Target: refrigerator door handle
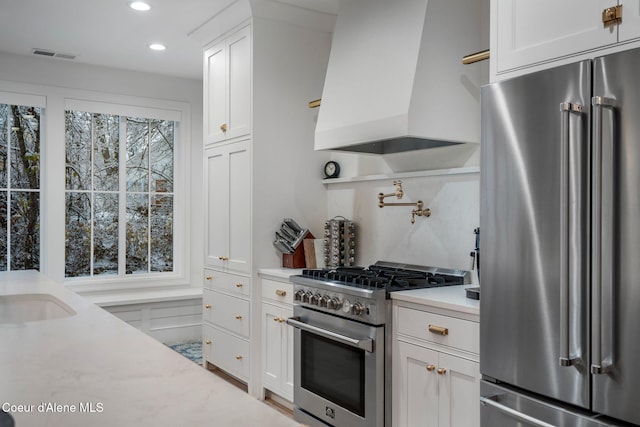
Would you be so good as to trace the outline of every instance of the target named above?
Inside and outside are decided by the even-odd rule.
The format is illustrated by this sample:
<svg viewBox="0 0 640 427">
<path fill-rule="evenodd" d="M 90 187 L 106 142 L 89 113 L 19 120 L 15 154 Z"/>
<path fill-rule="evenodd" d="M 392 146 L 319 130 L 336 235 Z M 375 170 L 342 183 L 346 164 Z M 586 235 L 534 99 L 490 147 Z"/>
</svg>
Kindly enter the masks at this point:
<svg viewBox="0 0 640 427">
<path fill-rule="evenodd" d="M 604 238 L 608 239 L 607 248 L 612 249 L 613 230 L 603 231 L 603 190 L 612 191 L 613 177 L 603 174 L 603 111 L 604 107 L 615 108 L 615 100 L 596 95 L 592 99 L 593 113 L 593 138 L 594 148 L 593 152 L 592 197 L 593 204 L 592 209 L 592 218 L 594 229 L 592 236 L 592 252 L 593 256 L 592 267 L 592 278 L 593 282 L 592 293 L 592 341 L 591 358 L 592 362 L 590 370 L 592 374 L 606 374 L 612 369 L 612 363 L 607 363 L 603 360 L 602 343 L 602 293 L 603 269 L 611 280 L 611 265 L 606 266 L 605 270 L 603 266 L 603 249 L 605 245 Z M 604 179 L 608 179 L 607 185 L 604 189 Z M 609 289 L 612 289 L 613 283 L 609 283 Z M 612 173 L 612 168 L 608 170 Z"/>
<path fill-rule="evenodd" d="M 570 209 L 572 197 L 577 197 L 571 193 L 572 180 L 576 179 L 571 168 L 571 113 L 582 113 L 584 107 L 579 103 L 564 102 L 560 104 L 561 122 L 561 174 L 560 233 L 560 277 L 560 350 L 559 365 L 565 367 L 573 366 L 582 362 L 582 358 L 572 351 L 570 343 L 572 331 L 579 336 L 579 331 L 573 331 L 570 324 L 571 312 L 571 303 L 570 290 L 571 280 L 575 280 L 576 275 L 571 273 L 569 242 L 571 241 L 571 214 Z"/>
<path fill-rule="evenodd" d="M 489 397 L 480 396 L 480 403 L 486 406 L 490 406 L 494 408 L 500 412 L 517 420 L 533 426 L 540 427 L 557 427 L 553 425 L 545 422 L 516 410 L 497 402 L 498 395 Z"/>
</svg>

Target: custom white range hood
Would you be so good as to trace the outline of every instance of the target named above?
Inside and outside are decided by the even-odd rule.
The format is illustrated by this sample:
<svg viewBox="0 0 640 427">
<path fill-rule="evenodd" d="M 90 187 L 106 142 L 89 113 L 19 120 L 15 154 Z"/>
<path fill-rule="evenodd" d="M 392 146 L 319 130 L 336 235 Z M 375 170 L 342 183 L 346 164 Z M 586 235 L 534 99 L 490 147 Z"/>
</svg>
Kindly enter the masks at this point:
<svg viewBox="0 0 640 427">
<path fill-rule="evenodd" d="M 480 86 L 488 74 L 488 63 L 464 65 L 460 62 L 464 55 L 482 50 L 488 45 L 488 15 L 488 2 L 474 0 L 342 0 L 337 18 L 315 135 L 315 150 L 330 149 L 383 154 L 469 142 L 478 143 L 480 138 Z"/>
</svg>

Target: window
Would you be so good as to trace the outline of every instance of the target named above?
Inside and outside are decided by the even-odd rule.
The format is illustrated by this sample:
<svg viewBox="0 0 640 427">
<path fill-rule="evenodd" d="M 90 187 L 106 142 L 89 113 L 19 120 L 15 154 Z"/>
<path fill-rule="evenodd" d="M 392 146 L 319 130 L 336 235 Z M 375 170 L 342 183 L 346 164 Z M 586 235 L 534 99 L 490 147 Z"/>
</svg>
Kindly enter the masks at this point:
<svg viewBox="0 0 640 427">
<path fill-rule="evenodd" d="M 171 121 L 69 110 L 65 110 L 66 170 L 66 232 L 65 277 L 121 276 L 169 272 L 174 272 L 174 145 L 175 123 Z"/>
<path fill-rule="evenodd" d="M 40 269 L 40 121 L 41 109 L 36 107 L 0 104 L 0 271 L 34 269 Z"/>
</svg>

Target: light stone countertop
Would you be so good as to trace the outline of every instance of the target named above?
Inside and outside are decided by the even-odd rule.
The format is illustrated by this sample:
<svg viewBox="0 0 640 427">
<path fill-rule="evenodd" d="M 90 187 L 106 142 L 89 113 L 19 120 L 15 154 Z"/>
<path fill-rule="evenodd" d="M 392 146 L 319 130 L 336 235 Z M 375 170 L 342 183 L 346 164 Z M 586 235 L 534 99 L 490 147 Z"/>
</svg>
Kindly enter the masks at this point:
<svg viewBox="0 0 640 427">
<path fill-rule="evenodd" d="M 477 285 L 463 285 L 459 286 L 450 286 L 404 291 L 391 292 L 390 295 L 392 300 L 402 301 L 446 309 L 474 315 L 479 317 L 480 309 L 480 301 L 466 298 L 466 288 L 479 286 Z"/>
<path fill-rule="evenodd" d="M 303 269 L 281 268 L 264 268 L 262 269 L 258 269 L 258 273 L 261 277 L 281 279 L 286 279 L 288 280 L 290 276 L 294 275 L 298 275 L 302 273 Z"/>
<path fill-rule="evenodd" d="M 0 324 L 0 405 L 14 416 L 17 426 L 33 427 L 48 426 L 82 427 L 91 426 L 243 426 L 299 426 L 296 422 L 223 380 L 69 290 L 34 271 L 0 272 L 0 295 L 37 293 L 53 295 L 73 308 L 78 314 L 66 318 L 17 324 Z M 17 412 L 17 404 L 34 412 Z"/>
</svg>

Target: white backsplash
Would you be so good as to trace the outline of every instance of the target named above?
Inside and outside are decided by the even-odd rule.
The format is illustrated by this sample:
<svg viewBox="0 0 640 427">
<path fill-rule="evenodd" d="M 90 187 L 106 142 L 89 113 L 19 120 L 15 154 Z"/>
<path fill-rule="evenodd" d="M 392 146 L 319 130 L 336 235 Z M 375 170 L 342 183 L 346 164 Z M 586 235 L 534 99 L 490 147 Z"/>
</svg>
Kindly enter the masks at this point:
<svg viewBox="0 0 640 427">
<path fill-rule="evenodd" d="M 380 260 L 469 270 L 471 266 L 470 252 L 474 249 L 475 241 L 474 228 L 479 227 L 479 172 L 456 175 L 445 175 L 402 178 L 404 193 L 403 202 L 423 201 L 425 208 L 431 208 L 431 217 L 416 217 L 415 224 L 410 224 L 412 207 L 387 206 L 383 208 L 378 208 L 378 193 L 391 193 L 395 191 L 392 178 L 379 180 L 337 183 L 329 185 L 327 194 L 329 218 L 340 215 L 355 221 L 357 225 L 357 265 L 368 265 Z M 477 165 L 477 151 L 467 161 L 463 166 Z M 399 202 L 395 197 L 388 197 L 384 202 Z M 346 160 L 340 156 L 341 162 Z"/>
</svg>

